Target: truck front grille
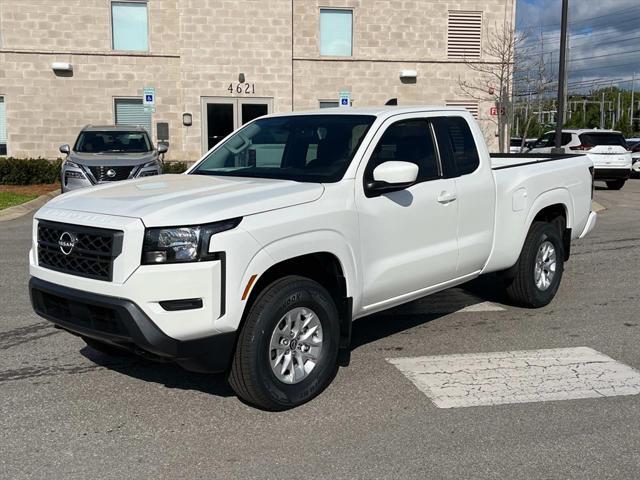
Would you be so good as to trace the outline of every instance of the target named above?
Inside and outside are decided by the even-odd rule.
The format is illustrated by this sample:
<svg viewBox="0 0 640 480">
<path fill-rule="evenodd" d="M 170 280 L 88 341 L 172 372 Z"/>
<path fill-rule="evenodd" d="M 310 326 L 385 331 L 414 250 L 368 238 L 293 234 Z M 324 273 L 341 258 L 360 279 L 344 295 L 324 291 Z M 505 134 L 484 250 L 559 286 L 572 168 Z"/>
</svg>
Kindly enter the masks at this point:
<svg viewBox="0 0 640 480">
<path fill-rule="evenodd" d="M 122 251 L 123 231 L 103 229 L 45 221 L 38 221 L 38 264 L 45 268 L 84 277 L 107 281 L 111 281 L 113 276 L 113 261 Z"/>
<path fill-rule="evenodd" d="M 101 182 L 125 180 L 129 178 L 137 167 L 127 166 L 91 166 L 89 168 L 96 181 Z"/>
</svg>

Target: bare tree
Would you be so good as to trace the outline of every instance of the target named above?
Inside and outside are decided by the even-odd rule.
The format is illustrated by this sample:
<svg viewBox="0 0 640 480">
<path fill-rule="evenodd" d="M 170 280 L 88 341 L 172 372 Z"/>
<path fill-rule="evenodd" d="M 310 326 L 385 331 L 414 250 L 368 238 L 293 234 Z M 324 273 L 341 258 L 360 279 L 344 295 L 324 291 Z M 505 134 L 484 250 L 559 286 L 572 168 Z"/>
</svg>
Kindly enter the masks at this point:
<svg viewBox="0 0 640 480">
<path fill-rule="evenodd" d="M 521 48 L 525 42 L 525 35 L 516 32 L 513 24 L 509 21 L 505 21 L 502 25 L 497 24 L 487 30 L 483 44 L 483 59 L 464 58 L 467 67 L 476 73 L 471 81 L 459 78 L 459 86 L 465 94 L 481 102 L 491 102 L 497 108 L 497 115 L 490 120 L 497 126 L 499 142 L 499 149 L 501 153 L 507 150 L 510 126 L 513 118 L 513 112 L 511 99 L 513 92 L 513 79 L 520 67 L 516 62 L 516 51 L 522 53 Z"/>
<path fill-rule="evenodd" d="M 537 60 L 530 61 L 530 57 L 519 54 L 517 63 L 518 67 L 514 79 L 514 87 L 519 96 L 525 97 L 521 110 L 522 128 L 516 133 L 522 137 L 521 150 L 522 152 L 526 142 L 532 122 L 536 119 L 536 114 L 533 109 L 532 100 L 537 106 L 539 116 L 547 93 L 551 91 L 553 82 L 548 76 L 546 70 L 546 65 L 541 54 Z M 514 106 L 514 115 L 517 113 Z"/>
</svg>

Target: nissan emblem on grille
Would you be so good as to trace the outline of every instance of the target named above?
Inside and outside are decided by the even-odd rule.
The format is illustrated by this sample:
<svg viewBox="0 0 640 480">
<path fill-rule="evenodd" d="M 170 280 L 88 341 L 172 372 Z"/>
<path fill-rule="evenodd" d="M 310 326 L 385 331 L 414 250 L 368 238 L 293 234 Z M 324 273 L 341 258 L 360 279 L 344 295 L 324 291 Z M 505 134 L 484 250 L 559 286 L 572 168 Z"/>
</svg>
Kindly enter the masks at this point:
<svg viewBox="0 0 640 480">
<path fill-rule="evenodd" d="M 112 178 L 116 176 L 116 171 L 113 169 L 108 169 L 106 173 L 107 177 Z"/>
<path fill-rule="evenodd" d="M 71 253 L 77 242 L 77 238 L 75 234 L 67 232 L 63 232 L 58 240 L 58 244 L 62 253 L 65 255 L 69 255 Z"/>
</svg>

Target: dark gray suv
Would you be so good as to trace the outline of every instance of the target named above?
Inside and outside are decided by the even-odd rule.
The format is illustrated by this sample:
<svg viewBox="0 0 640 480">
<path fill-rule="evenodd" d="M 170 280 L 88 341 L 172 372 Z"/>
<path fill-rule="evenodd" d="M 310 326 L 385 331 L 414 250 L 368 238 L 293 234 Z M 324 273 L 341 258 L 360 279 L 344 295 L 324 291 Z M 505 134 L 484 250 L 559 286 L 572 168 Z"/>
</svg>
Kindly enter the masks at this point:
<svg viewBox="0 0 640 480">
<path fill-rule="evenodd" d="M 129 126 L 88 126 L 82 129 L 73 147 L 66 145 L 60 146 L 60 152 L 67 155 L 62 165 L 61 178 L 63 193 L 72 190 L 109 182 L 143 177 L 162 174 L 162 157 L 168 148 L 166 144 L 159 144 L 156 149 L 152 143 L 147 132 L 143 127 Z"/>
</svg>

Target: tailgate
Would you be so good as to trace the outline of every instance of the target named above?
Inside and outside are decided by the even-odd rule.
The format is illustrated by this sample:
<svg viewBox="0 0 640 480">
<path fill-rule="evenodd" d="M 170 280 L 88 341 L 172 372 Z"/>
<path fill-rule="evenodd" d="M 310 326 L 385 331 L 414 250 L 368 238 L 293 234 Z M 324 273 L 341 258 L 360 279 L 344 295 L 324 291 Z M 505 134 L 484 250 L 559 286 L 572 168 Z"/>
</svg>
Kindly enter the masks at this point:
<svg viewBox="0 0 640 480">
<path fill-rule="evenodd" d="M 621 146 L 603 145 L 599 145 L 590 149 L 587 154 L 596 167 L 613 168 L 630 168 L 631 164 L 631 153 Z"/>
</svg>

